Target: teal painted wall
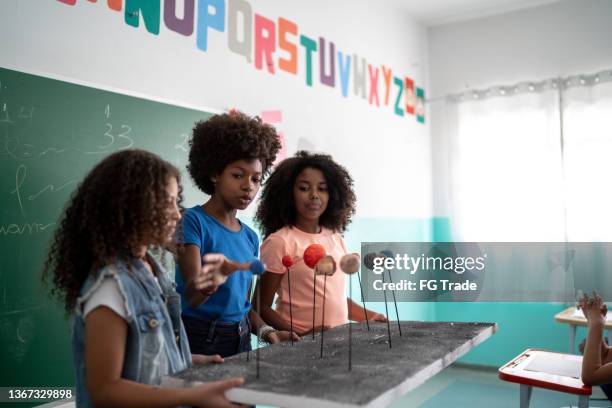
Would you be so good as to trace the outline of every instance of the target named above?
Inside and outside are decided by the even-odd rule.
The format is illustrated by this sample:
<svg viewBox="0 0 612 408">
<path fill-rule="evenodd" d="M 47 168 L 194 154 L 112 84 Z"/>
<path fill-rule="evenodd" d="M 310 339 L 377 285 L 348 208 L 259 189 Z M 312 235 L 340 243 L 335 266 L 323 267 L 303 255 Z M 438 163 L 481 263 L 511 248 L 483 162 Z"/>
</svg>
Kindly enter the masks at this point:
<svg viewBox="0 0 612 408">
<path fill-rule="evenodd" d="M 432 240 L 432 233 L 434 229 L 434 221 L 428 218 L 418 219 L 386 218 L 356 218 L 344 235 L 348 251 L 361 252 L 361 242 L 419 242 Z M 401 320 L 414 320 L 435 321 L 435 303 L 417 303 L 399 302 L 398 307 L 399 316 Z M 383 302 L 368 302 L 366 308 L 385 314 L 385 306 Z M 353 300 L 360 301 L 359 289 L 357 280 L 353 277 Z M 389 304 L 390 319 L 396 320 L 394 305 Z"/>
<path fill-rule="evenodd" d="M 554 322 L 554 315 L 569 306 L 561 304 L 536 303 L 455 303 L 444 302 L 435 304 L 435 321 L 494 322 L 498 324 L 498 330 L 496 334 L 461 358 L 459 362 L 474 364 L 499 367 L 523 351 L 528 348 L 539 348 L 563 352 L 569 352 L 569 325 Z M 576 339 L 576 345 L 584 336 L 584 330 L 579 330 Z"/>
<path fill-rule="evenodd" d="M 522 303 L 518 302 L 510 303 L 457 303 L 441 302 L 434 305 L 434 317 L 435 321 L 494 322 L 499 326 L 496 334 L 464 356 L 459 361 L 465 363 L 499 367 L 523 351 L 528 348 L 540 348 L 563 352 L 569 352 L 569 325 L 554 322 L 554 315 L 571 305 L 554 303 Z M 452 241 L 450 222 L 447 218 L 436 218 L 431 221 L 433 240 L 439 242 Z M 576 347 L 585 336 L 585 330 L 579 328 L 576 337 Z"/>
</svg>

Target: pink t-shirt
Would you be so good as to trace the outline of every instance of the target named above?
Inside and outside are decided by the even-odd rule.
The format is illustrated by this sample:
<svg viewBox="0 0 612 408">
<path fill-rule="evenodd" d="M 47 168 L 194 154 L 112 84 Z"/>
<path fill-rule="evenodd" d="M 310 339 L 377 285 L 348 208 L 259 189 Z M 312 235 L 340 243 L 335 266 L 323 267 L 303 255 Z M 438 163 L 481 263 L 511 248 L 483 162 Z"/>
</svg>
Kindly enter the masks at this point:
<svg viewBox="0 0 612 408">
<path fill-rule="evenodd" d="M 282 257 L 287 255 L 300 257 L 288 271 L 291 278 L 291 295 L 294 331 L 302 332 L 312 329 L 313 313 L 313 299 L 314 271 L 307 266 L 302 259 L 304 251 L 308 246 L 315 243 L 322 245 L 338 264 L 341 257 L 347 253 L 343 238 L 339 233 L 323 228 L 320 234 L 312 234 L 304 232 L 295 227 L 284 227 L 269 236 L 263 243 L 260 250 L 260 258 L 267 265 L 266 271 L 283 275 L 280 285 L 277 291 L 276 311 L 289 323 L 290 319 L 288 281 L 287 268 L 282 265 Z M 324 285 L 324 276 L 316 276 L 315 327 L 322 325 L 323 296 L 325 285 L 325 314 L 324 325 L 333 327 L 346 323 L 348 318 L 347 299 L 345 289 L 346 275 L 337 267 L 336 274 L 327 277 L 327 281 Z"/>
</svg>

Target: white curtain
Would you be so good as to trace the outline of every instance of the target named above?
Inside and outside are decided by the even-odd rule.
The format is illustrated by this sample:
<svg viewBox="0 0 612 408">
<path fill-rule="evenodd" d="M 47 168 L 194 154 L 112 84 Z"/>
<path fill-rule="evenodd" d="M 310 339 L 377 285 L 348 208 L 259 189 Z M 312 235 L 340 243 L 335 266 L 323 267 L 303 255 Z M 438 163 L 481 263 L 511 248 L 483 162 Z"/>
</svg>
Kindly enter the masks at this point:
<svg viewBox="0 0 612 408">
<path fill-rule="evenodd" d="M 510 96 L 503 95 L 465 101 L 447 101 L 447 117 L 454 123 L 449 124 L 450 195 L 451 227 L 454 240 L 487 242 L 504 241 L 562 241 L 564 237 L 563 214 L 563 200 L 558 100 L 557 91 L 553 89 L 536 93 L 522 93 Z"/>
<path fill-rule="evenodd" d="M 591 241 L 612 242 L 612 81 L 593 85 L 572 87 L 563 92 L 563 122 L 565 175 L 566 183 L 567 220 L 568 241 Z"/>
<path fill-rule="evenodd" d="M 612 241 L 612 103 L 612 82 L 595 80 L 581 85 L 576 76 L 572 83 L 563 87 L 561 91 L 556 87 L 544 86 L 537 90 L 498 93 L 498 87 L 486 97 L 449 98 L 444 103 L 445 134 L 443 139 L 448 145 L 448 175 L 446 184 L 452 239 L 458 241 L 536 241 L 543 242 L 574 241 Z"/>
<path fill-rule="evenodd" d="M 444 103 L 444 127 L 442 140 L 447 144 L 448 176 L 442 188 L 448 188 L 448 209 L 452 240 L 482 242 L 612 242 L 612 72 L 607 72 L 605 80 L 599 80 L 599 76 L 569 78 L 562 81 L 549 81 L 537 88 L 523 86 L 521 92 L 507 91 L 511 88 L 494 88 L 487 92 L 464 93 L 462 98 L 447 98 Z M 547 268 L 535 268 L 525 276 L 519 272 L 527 270 L 515 260 L 525 258 L 525 254 L 508 253 L 506 258 L 496 259 L 507 266 L 515 266 L 516 273 L 488 276 L 487 284 L 497 290 L 512 288 L 520 275 L 519 289 L 543 281 L 549 282 L 551 293 L 566 293 L 569 301 L 578 290 L 598 290 L 611 299 L 612 277 L 608 266 L 612 264 L 612 253 L 607 246 L 592 245 L 577 255 L 564 277 L 550 278 Z M 540 254 L 556 259 L 561 253 Z"/>
</svg>

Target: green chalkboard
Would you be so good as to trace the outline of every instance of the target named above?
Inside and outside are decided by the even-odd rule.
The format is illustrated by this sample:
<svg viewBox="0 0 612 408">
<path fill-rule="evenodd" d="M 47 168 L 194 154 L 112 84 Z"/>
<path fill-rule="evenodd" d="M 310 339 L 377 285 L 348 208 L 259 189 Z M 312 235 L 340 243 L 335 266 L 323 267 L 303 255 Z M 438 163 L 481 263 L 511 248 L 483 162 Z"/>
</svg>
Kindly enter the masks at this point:
<svg viewBox="0 0 612 408">
<path fill-rule="evenodd" d="M 47 296 L 41 284 L 41 268 L 58 218 L 71 193 L 87 172 L 104 157 L 113 152 L 132 147 L 142 148 L 155 152 L 179 167 L 185 173 L 189 135 L 194 122 L 209 117 L 210 113 L 194 110 L 0 68 L 0 366 L 0 386 L 70 386 L 74 384 L 70 338 L 70 323 L 64 316 L 62 307 Z M 184 178 L 187 190 L 192 189 L 188 180 Z"/>
</svg>

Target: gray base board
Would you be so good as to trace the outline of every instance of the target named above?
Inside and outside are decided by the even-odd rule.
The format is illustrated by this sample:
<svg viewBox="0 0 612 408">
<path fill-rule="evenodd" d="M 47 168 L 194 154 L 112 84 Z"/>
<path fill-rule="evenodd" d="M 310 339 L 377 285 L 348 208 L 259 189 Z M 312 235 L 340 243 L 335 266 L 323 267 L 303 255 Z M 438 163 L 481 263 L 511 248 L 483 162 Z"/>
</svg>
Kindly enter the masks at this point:
<svg viewBox="0 0 612 408">
<path fill-rule="evenodd" d="M 224 364 L 193 367 L 165 380 L 163 386 L 188 386 L 197 382 L 213 381 L 234 377 L 245 377 L 245 384 L 228 392 L 227 397 L 235 402 L 286 407 L 315 406 L 325 408 L 365 407 L 370 408 L 385 407 L 426 381 L 493 334 L 497 328 L 495 323 L 422 322 L 401 321 L 403 336 L 399 336 L 397 322 L 391 322 L 391 349 L 389 343 L 386 323 L 370 323 L 370 332 L 364 323 L 352 323 L 352 370 L 348 371 L 348 324 L 326 331 L 324 335 L 323 359 L 320 358 L 320 332 L 313 341 L 312 336 L 305 336 L 300 342 L 278 344 L 260 349 L 260 378 L 256 379 L 256 351 L 251 351 L 248 362 L 246 352 L 226 359 Z"/>
</svg>

